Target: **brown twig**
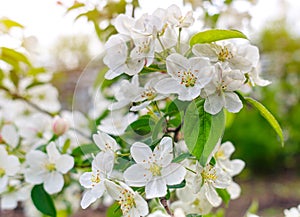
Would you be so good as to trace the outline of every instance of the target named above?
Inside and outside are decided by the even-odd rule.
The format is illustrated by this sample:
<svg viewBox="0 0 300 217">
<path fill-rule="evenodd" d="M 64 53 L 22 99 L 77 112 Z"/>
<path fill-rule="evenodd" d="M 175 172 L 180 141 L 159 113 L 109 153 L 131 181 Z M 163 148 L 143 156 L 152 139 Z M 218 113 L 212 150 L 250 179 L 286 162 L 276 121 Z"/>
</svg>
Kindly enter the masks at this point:
<svg viewBox="0 0 300 217">
<path fill-rule="evenodd" d="M 166 198 L 165 197 L 161 197 L 160 200 L 161 203 L 168 214 L 172 217 L 174 217 L 174 215 L 170 209 L 168 205 L 168 202 Z"/>
</svg>

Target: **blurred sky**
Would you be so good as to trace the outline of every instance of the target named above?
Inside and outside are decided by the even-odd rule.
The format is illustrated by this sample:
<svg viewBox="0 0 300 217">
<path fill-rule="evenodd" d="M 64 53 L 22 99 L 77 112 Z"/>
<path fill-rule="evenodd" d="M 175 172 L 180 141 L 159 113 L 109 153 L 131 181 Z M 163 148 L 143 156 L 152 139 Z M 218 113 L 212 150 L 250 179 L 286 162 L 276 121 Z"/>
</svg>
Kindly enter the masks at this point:
<svg viewBox="0 0 300 217">
<path fill-rule="evenodd" d="M 74 17 L 65 14 L 65 8 L 57 4 L 55 0 L 0 0 L 0 17 L 5 16 L 18 22 L 26 26 L 26 34 L 35 36 L 38 38 L 41 45 L 51 45 L 59 35 L 65 34 L 90 33 L 94 30 L 92 24 L 87 24 L 86 20 L 80 19 L 74 23 Z M 279 18 L 283 16 L 287 16 L 291 26 L 291 30 L 300 35 L 300 0 L 258 0 L 258 4 L 251 12 L 253 16 L 252 24 L 255 30 L 257 31 L 263 27 L 267 21 L 275 18 Z M 142 6 L 151 12 L 158 6 L 164 8 L 173 3 L 182 4 L 182 0 L 140 0 Z M 73 2 L 73 0 L 64 0 L 63 2 Z M 284 8 L 283 2 L 287 3 Z"/>
</svg>

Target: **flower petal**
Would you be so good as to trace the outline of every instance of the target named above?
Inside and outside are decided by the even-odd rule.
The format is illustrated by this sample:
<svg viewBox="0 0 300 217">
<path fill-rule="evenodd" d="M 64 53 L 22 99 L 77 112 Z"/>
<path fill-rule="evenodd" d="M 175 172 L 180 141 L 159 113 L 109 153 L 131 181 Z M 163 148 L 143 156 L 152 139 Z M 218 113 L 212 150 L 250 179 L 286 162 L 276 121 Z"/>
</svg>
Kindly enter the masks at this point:
<svg viewBox="0 0 300 217">
<path fill-rule="evenodd" d="M 162 169 L 162 176 L 166 179 L 166 183 L 169 185 L 173 185 L 180 184 L 184 179 L 186 173 L 186 169 L 181 165 L 177 163 L 171 163 L 170 165 Z"/>
<path fill-rule="evenodd" d="M 169 137 L 164 137 L 160 142 L 160 144 L 156 146 L 153 152 L 153 156 L 155 156 L 156 161 L 163 167 L 164 167 L 170 164 L 173 159 L 173 151 L 172 153 L 173 148 L 172 144 L 173 142 L 171 138 Z"/>
<path fill-rule="evenodd" d="M 67 173 L 67 172 L 73 168 L 74 164 L 74 158 L 69 155 L 65 154 L 63 155 L 62 155 L 56 160 L 55 165 L 56 165 L 56 169 L 63 174 Z"/>
<path fill-rule="evenodd" d="M 135 142 L 130 149 L 131 154 L 136 163 L 143 163 L 148 162 L 150 157 L 152 157 L 152 151 L 149 146 L 143 143 L 139 142 Z"/>
<path fill-rule="evenodd" d="M 52 194 L 60 192 L 62 189 L 64 184 L 64 180 L 62 174 L 58 172 L 50 172 L 52 173 L 48 174 L 45 180 L 44 185 L 45 190 L 50 194 Z"/>
<path fill-rule="evenodd" d="M 217 93 L 216 93 L 207 97 L 204 104 L 204 110 L 209 113 L 213 115 L 217 114 L 218 113 L 222 110 L 223 107 L 225 102 L 224 96 L 225 95 L 221 93 L 219 96 Z"/>
<path fill-rule="evenodd" d="M 18 144 L 19 140 L 19 136 L 17 132 L 16 127 L 12 125 L 5 125 L 2 127 L 1 134 L 1 135 L 4 141 L 13 148 L 15 148 Z"/>
<path fill-rule="evenodd" d="M 224 106 L 229 112 L 236 113 L 240 111 L 242 109 L 243 105 L 242 101 L 240 100 L 237 94 L 231 92 L 227 92 L 223 95 L 225 95 L 225 104 Z"/>
<path fill-rule="evenodd" d="M 136 206 L 136 208 L 138 211 L 138 216 L 146 216 L 149 212 L 148 204 L 147 203 L 142 196 L 137 193 L 135 193 L 134 198 Z"/>
<path fill-rule="evenodd" d="M 49 156 L 49 160 L 51 163 L 55 163 L 60 157 L 61 155 L 57 149 L 56 144 L 53 142 L 52 142 L 48 144 L 46 148 L 48 156 Z"/>
<path fill-rule="evenodd" d="M 86 172 L 84 173 L 80 176 L 79 181 L 82 186 L 86 188 L 90 188 L 92 187 L 92 183 L 91 179 L 93 174 L 92 172 Z"/>
<path fill-rule="evenodd" d="M 138 187 L 145 186 L 145 185 L 152 177 L 152 175 L 149 170 L 146 169 L 142 166 L 138 164 L 134 164 L 125 170 L 124 175 L 125 182 L 129 185 L 132 186 Z"/>
<path fill-rule="evenodd" d="M 91 204 L 97 200 L 97 198 L 94 194 L 93 195 L 89 189 L 88 191 L 87 191 L 84 193 L 80 204 L 81 204 L 82 209 L 85 209 Z"/>
<path fill-rule="evenodd" d="M 147 183 L 145 189 L 146 194 L 146 198 L 149 199 L 158 197 L 162 197 L 166 195 L 167 193 L 167 187 L 165 179 L 159 178 L 155 179 L 154 179 Z"/>
<path fill-rule="evenodd" d="M 222 200 L 217 193 L 215 189 L 215 188 L 208 184 L 205 184 L 203 185 L 205 189 L 205 194 L 208 200 L 212 205 L 212 206 L 216 207 L 220 206 L 220 205 L 222 201 Z"/>
<path fill-rule="evenodd" d="M 105 180 L 104 183 L 105 186 L 109 195 L 115 200 L 120 200 L 120 197 L 119 197 L 121 193 L 122 189 L 122 187 L 111 181 L 107 180 Z"/>
</svg>

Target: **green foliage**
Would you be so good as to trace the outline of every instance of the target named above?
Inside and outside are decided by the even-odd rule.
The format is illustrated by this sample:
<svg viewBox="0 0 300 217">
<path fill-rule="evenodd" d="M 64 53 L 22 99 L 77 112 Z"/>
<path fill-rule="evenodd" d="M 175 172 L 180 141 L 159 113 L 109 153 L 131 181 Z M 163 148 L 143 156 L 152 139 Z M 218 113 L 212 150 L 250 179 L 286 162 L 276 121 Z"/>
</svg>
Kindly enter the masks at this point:
<svg viewBox="0 0 300 217">
<path fill-rule="evenodd" d="M 183 130 L 184 134 L 190 136 L 185 136 L 185 141 L 189 150 L 196 158 L 200 160 L 201 165 L 205 165 L 207 161 L 209 156 L 217 143 L 221 138 L 223 134 L 225 127 L 225 119 L 224 112 L 222 111 L 216 115 L 212 115 L 204 111 L 204 100 L 196 99 L 191 103 L 186 110 L 184 121 Z"/>
<path fill-rule="evenodd" d="M 213 30 L 208 30 L 201 32 L 198 33 L 192 36 L 190 40 L 190 45 L 192 46 L 196 44 L 203 43 L 209 43 L 221 40 L 236 38 L 242 38 L 247 39 L 247 37 L 241 32 L 237 30 L 227 30 L 215 29 L 211 29 Z"/>
<path fill-rule="evenodd" d="M 94 153 L 98 153 L 100 150 L 98 146 L 92 143 L 93 144 L 86 144 L 76 147 L 78 148 L 73 149 L 72 154 L 73 156 L 78 157 L 76 156 L 81 156 Z"/>
<path fill-rule="evenodd" d="M 244 99 L 257 109 L 264 118 L 265 118 L 275 131 L 279 137 L 281 142 L 282 146 L 284 145 L 284 141 L 282 129 L 281 128 L 275 117 L 272 115 L 270 111 L 269 112 L 265 106 L 264 106 L 259 102 L 249 97 L 245 97 Z"/>
<path fill-rule="evenodd" d="M 35 185 L 32 190 L 31 193 L 31 198 L 33 202 L 33 203 L 38 210 L 44 214 L 51 217 L 56 217 L 57 215 L 55 207 L 53 201 L 51 197 L 44 189 L 42 184 L 38 185 Z"/>
<path fill-rule="evenodd" d="M 228 205 L 229 202 L 231 197 L 230 196 L 230 195 L 226 189 L 219 189 L 217 188 L 216 190 L 218 194 L 222 199 L 225 204 Z"/>
<path fill-rule="evenodd" d="M 108 208 L 106 212 L 106 216 L 109 217 L 120 217 L 122 216 L 122 212 L 120 208 L 120 205 L 116 202 L 109 207 Z"/>
</svg>

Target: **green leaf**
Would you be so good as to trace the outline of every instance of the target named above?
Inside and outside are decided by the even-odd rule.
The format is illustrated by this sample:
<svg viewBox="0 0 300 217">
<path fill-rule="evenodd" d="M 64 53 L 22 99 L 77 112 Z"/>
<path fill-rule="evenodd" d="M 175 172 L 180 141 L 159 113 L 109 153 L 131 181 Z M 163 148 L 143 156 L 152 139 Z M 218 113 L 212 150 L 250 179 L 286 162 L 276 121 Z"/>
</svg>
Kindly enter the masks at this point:
<svg viewBox="0 0 300 217">
<path fill-rule="evenodd" d="M 120 210 L 120 205 L 116 202 L 113 204 L 107 209 L 106 214 L 107 217 L 121 217 L 123 215 L 121 209 Z"/>
<path fill-rule="evenodd" d="M 268 109 L 263 105 L 261 103 L 250 97 L 245 97 L 243 98 L 260 112 L 260 113 L 268 122 L 275 131 L 279 137 L 281 142 L 282 146 L 284 146 L 284 138 L 282 130 L 277 120 L 276 119 Z"/>
<path fill-rule="evenodd" d="M 173 189 L 182 188 L 186 186 L 186 182 L 184 179 L 182 182 L 176 185 L 168 185 L 169 190 L 170 189 Z"/>
<path fill-rule="evenodd" d="M 83 145 L 82 145 L 76 148 L 72 151 L 72 155 L 75 156 L 80 156 L 88 154 L 97 153 L 100 151 L 99 147 L 97 145 L 93 144 L 85 144 Z"/>
<path fill-rule="evenodd" d="M 166 119 L 165 117 L 161 117 L 157 123 L 156 122 L 153 128 L 152 135 L 152 140 L 154 141 L 162 137 L 162 135 L 164 131 L 163 129 L 166 127 Z"/>
<path fill-rule="evenodd" d="M 214 29 L 212 30 L 208 30 L 201 32 L 198 33 L 192 36 L 190 40 L 190 45 L 192 46 L 199 43 L 209 43 L 221 40 L 229 39 L 234 38 L 242 38 L 247 39 L 247 37 L 241 32 L 237 30 L 226 30 L 218 29 Z"/>
<path fill-rule="evenodd" d="M 9 73 L 10 79 L 13 83 L 16 88 L 18 88 L 19 82 L 19 77 L 16 72 L 17 71 L 14 70 L 10 71 L 10 75 Z"/>
<path fill-rule="evenodd" d="M 31 192 L 31 196 L 33 203 L 38 210 L 44 214 L 52 217 L 56 217 L 57 216 L 55 207 L 53 201 L 51 197 L 44 189 L 42 184 L 38 185 L 35 185 L 32 190 Z"/>
<path fill-rule="evenodd" d="M 211 126 L 211 115 L 205 112 L 204 109 L 204 100 L 195 100 L 190 103 L 186 110 L 184 118 L 183 130 L 184 134 L 184 138 L 189 151 L 193 155 L 197 158 L 199 159 L 201 155 L 210 132 Z"/>
<path fill-rule="evenodd" d="M 216 190 L 218 194 L 222 199 L 225 204 L 228 205 L 228 204 L 230 200 L 230 195 L 226 189 L 220 189 L 216 188 Z"/>
<path fill-rule="evenodd" d="M 191 156 L 190 153 L 183 153 L 181 154 L 172 160 L 173 163 L 178 163 L 182 161 Z"/>
<path fill-rule="evenodd" d="M 142 116 L 138 119 L 129 125 L 126 131 L 130 130 L 131 129 L 136 133 L 143 136 L 149 134 L 151 131 L 151 125 L 153 125 L 154 124 L 152 119 L 150 115 L 146 115 Z"/>
<path fill-rule="evenodd" d="M 212 115 L 204 111 L 204 100 L 195 99 L 189 106 L 186 111 L 184 119 L 183 130 L 185 137 L 185 141 L 190 152 L 193 155 L 200 160 L 201 165 L 204 166 L 207 162 L 209 156 L 213 150 L 215 146 L 219 140 L 223 135 L 225 127 L 225 118 L 223 110 L 219 113 L 215 115 Z"/>
<path fill-rule="evenodd" d="M 206 142 L 202 155 L 200 159 L 200 164 L 203 166 L 207 163 L 208 159 L 208 158 L 214 149 L 219 140 L 221 139 L 224 133 L 226 122 L 225 118 L 224 109 L 217 114 L 216 115 L 212 115 L 211 122 L 211 127 L 209 136 L 207 141 Z"/>
<path fill-rule="evenodd" d="M 202 215 L 196 214 L 189 214 L 185 217 L 202 217 Z"/>
</svg>

